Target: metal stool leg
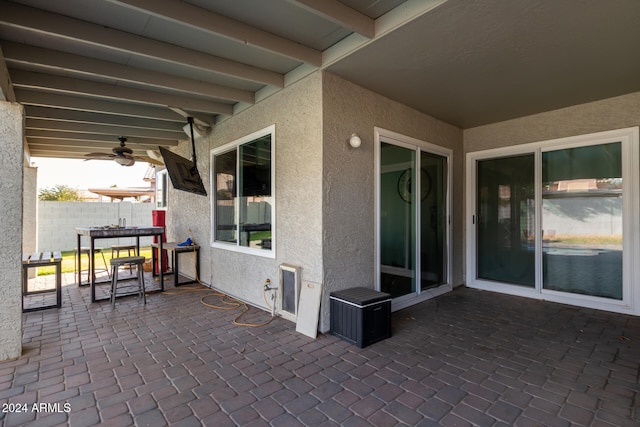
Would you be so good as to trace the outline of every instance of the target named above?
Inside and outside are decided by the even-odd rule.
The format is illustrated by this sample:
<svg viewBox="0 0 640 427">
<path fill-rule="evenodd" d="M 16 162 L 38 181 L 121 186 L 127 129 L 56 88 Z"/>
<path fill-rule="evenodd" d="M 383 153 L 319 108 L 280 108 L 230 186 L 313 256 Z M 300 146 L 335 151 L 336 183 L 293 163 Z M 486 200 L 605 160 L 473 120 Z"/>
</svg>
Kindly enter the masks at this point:
<svg viewBox="0 0 640 427">
<path fill-rule="evenodd" d="M 144 274 L 143 270 L 140 265 L 137 265 L 138 273 L 139 287 L 143 302 L 146 306 L 146 296 L 145 287 Z"/>
<path fill-rule="evenodd" d="M 89 252 L 85 252 L 87 256 L 87 271 L 86 269 L 87 275 L 87 283 L 89 284 L 91 283 L 90 270 L 91 261 L 90 258 L 90 254 Z M 82 278 L 82 271 L 81 269 L 80 274 L 81 280 Z M 82 259 L 82 254 L 81 257 Z"/>
<path fill-rule="evenodd" d="M 104 250 L 101 250 L 100 252 L 102 256 L 104 265 L 108 275 L 108 278 L 111 279 L 111 274 L 109 269 L 106 263 L 106 259 L 104 255 Z"/>
<path fill-rule="evenodd" d="M 77 248 L 74 252 L 74 257 L 77 257 L 75 262 L 74 263 L 74 274 L 77 273 L 80 281 L 78 285 L 82 285 L 83 281 L 83 277 L 82 260 L 82 256 L 85 252 L 81 247 L 81 249 L 78 255 Z M 87 268 L 87 282 L 90 283 L 90 280 L 89 271 Z M 88 261 L 89 259 L 89 254 L 87 253 Z M 77 259 L 80 259 L 79 263 L 78 263 Z"/>
<path fill-rule="evenodd" d="M 119 266 L 115 265 L 111 268 L 113 268 L 111 277 L 112 281 L 111 292 L 111 302 L 112 306 L 115 306 L 116 290 L 117 286 L 118 274 L 118 267 Z"/>
</svg>

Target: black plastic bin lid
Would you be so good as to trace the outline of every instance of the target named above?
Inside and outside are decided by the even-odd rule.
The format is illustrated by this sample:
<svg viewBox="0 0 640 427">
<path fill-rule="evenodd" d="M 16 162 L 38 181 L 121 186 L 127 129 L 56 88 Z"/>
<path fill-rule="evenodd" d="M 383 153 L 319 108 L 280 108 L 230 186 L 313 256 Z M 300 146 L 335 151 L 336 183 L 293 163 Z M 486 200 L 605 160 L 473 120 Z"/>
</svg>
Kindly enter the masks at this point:
<svg viewBox="0 0 640 427">
<path fill-rule="evenodd" d="M 376 291 L 372 289 L 361 287 L 357 287 L 344 290 L 332 292 L 330 294 L 330 298 L 342 300 L 357 305 L 363 306 L 390 299 L 391 295 L 387 293 Z"/>
</svg>

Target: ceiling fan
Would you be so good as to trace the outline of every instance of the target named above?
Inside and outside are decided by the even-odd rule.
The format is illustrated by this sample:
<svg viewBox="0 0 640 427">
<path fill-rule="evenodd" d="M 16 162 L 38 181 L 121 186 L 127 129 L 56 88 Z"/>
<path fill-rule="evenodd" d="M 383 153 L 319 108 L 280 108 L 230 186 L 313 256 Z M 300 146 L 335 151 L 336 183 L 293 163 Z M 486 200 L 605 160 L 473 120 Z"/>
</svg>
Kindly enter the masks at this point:
<svg viewBox="0 0 640 427">
<path fill-rule="evenodd" d="M 89 153 L 84 156 L 89 158 L 85 160 L 90 160 L 94 159 L 99 160 L 114 160 L 119 164 L 123 166 L 130 166 L 134 165 L 136 160 L 143 161 L 156 165 L 163 165 L 162 161 L 152 157 L 145 156 L 133 155 L 133 150 L 125 146 L 125 142 L 128 141 L 126 137 L 121 136 L 117 139 L 120 141 L 120 145 L 112 149 L 113 154 L 105 153 Z"/>
</svg>

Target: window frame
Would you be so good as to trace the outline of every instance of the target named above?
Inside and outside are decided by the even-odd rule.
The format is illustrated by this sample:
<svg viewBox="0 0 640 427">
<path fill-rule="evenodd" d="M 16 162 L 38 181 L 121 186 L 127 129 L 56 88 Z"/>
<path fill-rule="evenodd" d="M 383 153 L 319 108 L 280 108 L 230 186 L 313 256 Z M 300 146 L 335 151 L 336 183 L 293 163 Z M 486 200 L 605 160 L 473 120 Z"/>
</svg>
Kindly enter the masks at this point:
<svg viewBox="0 0 640 427">
<path fill-rule="evenodd" d="M 211 205 L 211 226 L 210 243 L 211 247 L 236 252 L 254 255 L 267 258 L 276 258 L 276 244 L 277 240 L 276 223 L 276 187 L 275 182 L 276 159 L 275 152 L 276 138 L 275 125 L 271 125 L 267 127 L 235 140 L 214 149 L 210 150 L 210 177 Z M 236 159 L 236 174 L 240 176 L 241 164 L 240 147 L 253 142 L 268 135 L 271 137 L 271 149 L 270 156 L 271 168 L 270 172 L 271 184 L 271 239 L 272 243 L 270 249 L 257 249 L 240 245 L 239 230 L 239 208 L 237 205 L 239 198 L 237 192 L 240 186 L 236 186 L 236 193 L 234 196 L 234 213 L 236 229 L 237 234 L 235 243 L 216 240 L 216 206 L 217 202 L 215 157 L 235 150 L 237 152 Z"/>
</svg>

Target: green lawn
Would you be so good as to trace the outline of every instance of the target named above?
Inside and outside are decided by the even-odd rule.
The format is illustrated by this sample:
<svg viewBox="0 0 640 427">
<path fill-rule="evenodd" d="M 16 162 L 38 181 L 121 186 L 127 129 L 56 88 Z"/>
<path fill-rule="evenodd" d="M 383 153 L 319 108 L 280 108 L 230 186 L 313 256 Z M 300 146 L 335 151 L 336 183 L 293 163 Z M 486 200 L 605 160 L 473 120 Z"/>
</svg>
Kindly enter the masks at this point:
<svg viewBox="0 0 640 427">
<path fill-rule="evenodd" d="M 622 235 L 563 235 L 557 234 L 559 235 L 545 236 L 544 240 L 550 243 L 570 245 L 585 245 L 589 246 L 608 245 L 622 245 L 623 240 Z"/>
<path fill-rule="evenodd" d="M 62 251 L 63 260 L 61 265 L 62 273 L 75 272 L 75 264 L 74 251 Z M 55 266 L 38 267 L 38 276 L 55 274 Z M 150 259 L 151 257 L 151 248 L 148 246 L 140 248 L 140 255 Z M 103 267 L 103 260 L 101 254 L 97 253 L 95 256 L 96 267 L 99 268 Z M 104 254 L 108 268 L 111 257 L 111 250 L 108 248 L 103 248 Z M 85 255 L 82 256 L 82 270 L 88 269 L 88 257 Z"/>
</svg>

